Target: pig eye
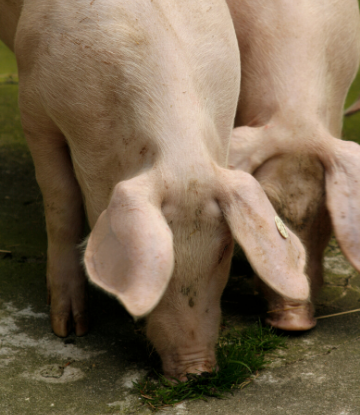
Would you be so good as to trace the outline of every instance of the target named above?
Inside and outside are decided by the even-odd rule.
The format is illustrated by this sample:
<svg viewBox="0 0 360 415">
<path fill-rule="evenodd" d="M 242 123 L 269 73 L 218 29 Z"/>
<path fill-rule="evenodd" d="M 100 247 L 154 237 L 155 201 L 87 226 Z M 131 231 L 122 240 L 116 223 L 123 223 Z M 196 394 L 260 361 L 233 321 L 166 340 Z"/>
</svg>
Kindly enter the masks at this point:
<svg viewBox="0 0 360 415">
<path fill-rule="evenodd" d="M 228 243 L 223 249 L 219 258 L 218 263 L 219 264 L 221 263 L 230 245 Z"/>
</svg>

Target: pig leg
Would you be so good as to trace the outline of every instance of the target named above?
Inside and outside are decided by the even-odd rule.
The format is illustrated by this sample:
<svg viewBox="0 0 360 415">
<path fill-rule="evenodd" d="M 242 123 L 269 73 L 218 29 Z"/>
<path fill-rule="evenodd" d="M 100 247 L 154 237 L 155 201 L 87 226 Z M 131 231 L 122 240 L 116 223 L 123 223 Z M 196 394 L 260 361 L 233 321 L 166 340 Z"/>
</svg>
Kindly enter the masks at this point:
<svg viewBox="0 0 360 415">
<path fill-rule="evenodd" d="M 71 159 L 65 139 L 55 126 L 47 127 L 34 125 L 33 121 L 27 122 L 27 118 L 23 116 L 23 126 L 27 141 L 31 151 L 35 166 L 37 180 L 43 195 L 48 240 L 47 275 L 48 301 L 51 305 L 51 323 L 54 333 L 61 337 L 67 336 L 74 326 L 76 335 L 80 336 L 85 334 L 88 329 L 88 323 L 86 293 L 86 280 L 81 262 L 78 245 L 81 241 L 83 230 L 83 210 L 81 193 L 73 171 Z"/>
</svg>

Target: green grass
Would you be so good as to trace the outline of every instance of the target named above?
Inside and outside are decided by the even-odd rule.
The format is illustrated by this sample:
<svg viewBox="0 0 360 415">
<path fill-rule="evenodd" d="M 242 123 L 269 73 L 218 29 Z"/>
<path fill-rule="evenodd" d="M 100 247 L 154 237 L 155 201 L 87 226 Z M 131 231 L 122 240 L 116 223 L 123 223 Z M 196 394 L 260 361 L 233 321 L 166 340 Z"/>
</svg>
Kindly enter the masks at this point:
<svg viewBox="0 0 360 415">
<path fill-rule="evenodd" d="M 217 348 L 217 359 L 220 371 L 201 375 L 189 374 L 187 382 L 171 382 L 157 372 L 153 372 L 139 382 L 134 382 L 135 391 L 139 393 L 144 403 L 148 405 L 154 411 L 178 404 L 185 400 L 204 400 L 208 397 L 224 398 L 235 389 L 242 388 L 251 382 L 251 375 L 266 366 L 266 353 L 273 350 L 286 347 L 284 337 L 276 335 L 273 329 L 264 326 L 263 328 L 260 323 L 240 331 L 234 328 L 220 336 Z"/>
</svg>

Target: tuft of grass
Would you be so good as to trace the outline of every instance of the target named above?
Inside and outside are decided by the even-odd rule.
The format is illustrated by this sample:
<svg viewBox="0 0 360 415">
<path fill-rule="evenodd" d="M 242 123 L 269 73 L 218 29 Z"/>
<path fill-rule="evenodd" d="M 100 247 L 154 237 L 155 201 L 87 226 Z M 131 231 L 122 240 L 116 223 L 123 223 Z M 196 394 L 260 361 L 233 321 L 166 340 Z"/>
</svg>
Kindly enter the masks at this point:
<svg viewBox="0 0 360 415">
<path fill-rule="evenodd" d="M 241 389 L 252 382 L 251 375 L 264 367 L 268 363 L 265 358 L 265 354 L 278 348 L 285 348 L 285 337 L 276 335 L 272 328 L 264 327 L 260 323 L 240 331 L 234 328 L 220 336 L 217 348 L 217 359 L 220 370 L 209 373 L 187 375 L 188 381 L 172 383 L 162 375 L 155 372 L 155 379 L 148 376 L 142 380 L 134 383 L 135 393 L 139 393 L 143 401 L 154 411 L 181 403 L 186 399 L 190 401 L 201 399 L 205 401 L 207 397 L 226 398 L 227 393 L 232 393 L 233 389 Z"/>
</svg>

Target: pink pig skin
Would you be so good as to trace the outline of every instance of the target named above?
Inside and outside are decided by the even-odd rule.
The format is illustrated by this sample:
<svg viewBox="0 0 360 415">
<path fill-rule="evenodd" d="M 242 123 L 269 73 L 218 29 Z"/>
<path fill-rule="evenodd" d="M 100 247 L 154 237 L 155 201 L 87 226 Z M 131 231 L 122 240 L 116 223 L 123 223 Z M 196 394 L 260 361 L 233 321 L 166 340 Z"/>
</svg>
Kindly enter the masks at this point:
<svg viewBox="0 0 360 415">
<path fill-rule="evenodd" d="M 250 172 L 259 181 L 279 215 L 304 244 L 307 254 L 306 272 L 311 281 L 312 300 L 316 297 L 323 283 L 322 259 L 324 250 L 330 237 L 332 228 L 344 253 L 356 269 L 360 270 L 360 149 L 356 143 L 340 141 L 345 96 L 358 70 L 360 49 L 359 10 L 357 0 L 302 0 L 298 1 L 278 0 L 228 0 L 239 44 L 242 62 L 241 90 L 229 158 L 229 168 Z M 313 305 L 309 302 L 306 307 L 296 301 L 288 301 L 265 284 L 259 281 L 267 298 L 270 311 L 279 310 L 269 314 L 268 322 L 275 327 L 287 330 L 307 330 L 315 325 Z"/>
<path fill-rule="evenodd" d="M 116 297 L 135 318 L 146 317 L 148 336 L 161 356 L 165 375 L 183 380 L 188 372 L 198 373 L 216 368 L 215 349 L 221 315 L 220 298 L 227 281 L 233 248 L 233 236 L 244 249 L 257 274 L 280 295 L 304 303 L 310 294 L 305 269 L 305 252 L 298 238 L 292 232 L 287 240 L 281 237 L 274 223 L 275 212 L 261 187 L 250 174 L 227 170 L 227 156 L 239 92 L 240 74 L 238 45 L 228 8 L 224 0 L 189 1 L 131 0 L 25 1 L 21 10 L 20 3 L 0 0 L 1 19 L 0 36 L 15 50 L 19 69 L 19 100 L 24 130 L 35 164 L 37 180 L 43 193 L 48 237 L 48 260 L 47 277 L 53 331 L 60 336 L 66 336 L 73 327 L 77 335 L 84 335 L 88 329 L 85 277 L 78 247 L 82 236 L 84 208 L 92 229 L 85 252 L 84 261 L 89 280 Z"/>
</svg>

